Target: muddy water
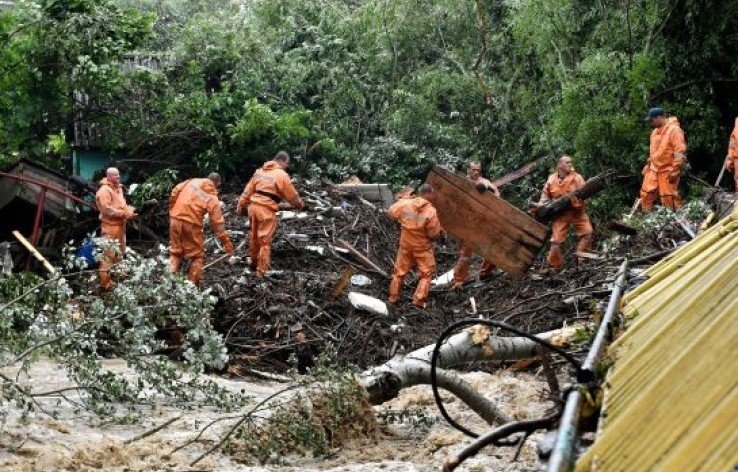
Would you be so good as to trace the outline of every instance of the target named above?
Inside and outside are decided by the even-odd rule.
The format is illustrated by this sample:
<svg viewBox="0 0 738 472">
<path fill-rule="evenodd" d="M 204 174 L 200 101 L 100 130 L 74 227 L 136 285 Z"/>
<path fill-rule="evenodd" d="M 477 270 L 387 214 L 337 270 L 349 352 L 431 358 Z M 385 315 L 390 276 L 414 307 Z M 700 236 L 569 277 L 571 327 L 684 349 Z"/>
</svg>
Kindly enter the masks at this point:
<svg viewBox="0 0 738 472">
<path fill-rule="evenodd" d="M 54 471 L 173 471 L 196 470 L 221 471 L 327 471 L 366 472 L 380 470 L 390 472 L 437 471 L 447 457 L 467 443 L 469 439 L 446 426 L 438 416 L 430 388 L 424 386 L 407 389 L 394 400 L 376 408 L 377 413 L 413 411 L 412 418 L 388 423 L 379 438 L 355 440 L 339 450 L 329 459 L 284 458 L 288 466 L 259 467 L 241 464 L 228 455 L 215 453 L 191 468 L 187 465 L 216 440 L 231 423 L 225 422 L 205 435 L 205 445 L 198 444 L 173 453 L 174 449 L 191 439 L 206 424 L 224 414 L 206 409 L 187 411 L 166 407 L 144 412 L 144 421 L 131 425 L 104 423 L 92 415 L 58 399 L 43 399 L 44 407 L 59 412 L 56 420 L 39 413 L 30 414 L 26 422 L 12 405 L 2 405 L 8 414 L 0 436 L 0 470 L 29 472 Z M 481 373 L 466 374 L 465 378 L 507 412 L 519 418 L 529 418 L 542 415 L 549 404 L 540 400 L 540 393 L 545 385 L 542 379 L 527 373 L 502 372 L 494 376 Z M 517 463 L 511 462 L 514 450 L 489 448 L 458 470 L 468 471 L 515 471 L 532 470 L 535 466 L 535 442 L 537 435 L 528 440 Z M 39 362 L 32 369 L 26 381 L 49 390 L 70 386 L 70 381 L 58 366 L 49 362 Z M 256 402 L 285 387 L 285 383 L 256 381 L 237 381 L 213 377 L 221 385 L 234 391 L 243 391 Z M 453 397 L 444 395 L 447 408 L 453 416 L 474 429 L 484 431 L 485 425 Z M 181 414 L 180 419 L 158 433 L 128 445 L 124 441 Z M 105 368 L 125 374 L 127 370 L 121 361 L 107 360 Z"/>
</svg>

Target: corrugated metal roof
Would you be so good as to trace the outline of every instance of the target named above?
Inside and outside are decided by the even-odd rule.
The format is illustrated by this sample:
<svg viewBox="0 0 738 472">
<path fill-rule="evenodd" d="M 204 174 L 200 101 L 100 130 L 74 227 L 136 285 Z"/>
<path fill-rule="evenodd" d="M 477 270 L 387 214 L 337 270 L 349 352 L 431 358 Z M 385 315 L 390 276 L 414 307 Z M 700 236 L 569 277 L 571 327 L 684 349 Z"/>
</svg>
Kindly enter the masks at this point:
<svg viewBox="0 0 738 472">
<path fill-rule="evenodd" d="M 608 352 L 614 362 L 607 376 L 600 430 L 594 444 L 579 460 L 576 470 L 617 471 L 732 471 L 738 463 L 738 206 L 732 214 L 648 270 L 648 280 L 623 297 L 622 311 L 628 321 L 627 329 L 610 347 Z"/>
</svg>

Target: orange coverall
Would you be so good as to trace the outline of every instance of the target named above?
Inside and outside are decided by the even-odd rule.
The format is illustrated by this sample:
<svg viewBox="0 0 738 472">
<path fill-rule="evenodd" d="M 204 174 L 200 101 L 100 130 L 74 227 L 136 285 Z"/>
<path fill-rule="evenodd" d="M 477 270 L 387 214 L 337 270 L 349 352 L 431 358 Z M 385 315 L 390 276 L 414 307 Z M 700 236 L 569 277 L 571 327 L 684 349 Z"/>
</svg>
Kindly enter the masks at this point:
<svg viewBox="0 0 738 472">
<path fill-rule="evenodd" d="M 218 237 L 227 253 L 234 253 L 233 245 L 224 227 L 224 219 L 221 209 L 216 186 L 209 178 L 196 178 L 182 182 L 175 187 L 171 193 L 169 202 L 170 224 L 170 264 L 173 272 L 178 273 L 183 258 L 191 260 L 187 278 L 197 286 L 203 274 L 205 242 L 203 224 L 205 213 L 209 214 L 212 233 Z"/>
<path fill-rule="evenodd" d="M 563 256 L 560 246 L 565 242 L 570 226 L 574 225 L 579 241 L 575 250 L 585 252 L 591 248 L 591 235 L 593 231 L 590 221 L 585 211 L 585 205 L 583 201 L 575 197 L 571 197 L 572 208 L 560 214 L 553 219 L 552 224 L 551 248 L 547 258 L 550 265 L 555 268 L 560 268 L 563 264 Z M 545 204 L 553 200 L 563 197 L 584 185 L 585 181 L 581 175 L 573 171 L 562 178 L 557 171 L 548 178 L 541 195 L 540 204 Z"/>
<path fill-rule="evenodd" d="M 433 249 L 433 240 L 441 233 L 441 226 L 435 209 L 429 201 L 420 197 L 401 199 L 388 209 L 388 216 L 401 224 L 401 231 L 399 248 L 389 289 L 389 303 L 396 303 L 400 296 L 405 275 L 417 265 L 417 269 L 419 281 L 413 297 L 413 304 L 421 308 L 425 308 L 432 279 L 436 269 L 436 264 Z"/>
<path fill-rule="evenodd" d="M 112 286 L 110 271 L 111 267 L 120 261 L 120 256 L 125 254 L 126 242 L 126 221 L 133 218 L 135 214 L 135 209 L 127 204 L 121 185 L 110 182 L 104 177 L 100 182 L 100 187 L 96 193 L 96 205 L 100 212 L 99 217 L 101 224 L 101 237 L 118 242 L 120 249 L 120 254 L 111 249 L 104 249 L 99 264 L 98 275 L 103 289 L 110 290 Z"/>
<path fill-rule="evenodd" d="M 726 163 L 726 169 L 734 173 L 735 188 L 735 192 L 738 193 L 738 172 L 736 169 L 736 162 L 738 159 L 738 118 L 736 118 L 735 125 L 730 137 L 728 152 Z"/>
<path fill-rule="evenodd" d="M 644 212 L 652 211 L 657 194 L 659 195 L 663 206 L 675 209 L 679 208 L 682 203 L 678 193 L 680 174 L 680 167 L 685 160 L 675 157 L 675 153 L 686 153 L 687 147 L 683 132 L 676 117 L 670 117 L 664 126 L 654 129 L 651 134 L 649 159 L 643 170 L 643 181 L 640 193 L 641 199 L 641 206 Z"/>
<path fill-rule="evenodd" d="M 271 243 L 277 227 L 276 213 L 279 209 L 279 203 L 284 199 L 299 211 L 304 205 L 299 195 L 293 185 L 287 172 L 275 161 L 268 161 L 259 169 L 255 172 L 238 201 L 237 212 L 243 215 L 248 210 L 250 227 L 249 232 L 249 238 L 251 266 L 258 276 L 263 276 L 269 269 L 270 265 Z"/>
<path fill-rule="evenodd" d="M 458 254 L 459 252 L 459 258 L 454 267 L 453 287 L 457 288 L 462 286 L 468 277 L 471 263 L 471 259 L 473 252 L 471 248 L 464 245 L 465 244 L 460 244 Z M 484 260 L 480 269 L 480 277 L 488 276 L 496 266 L 491 262 L 487 260 Z M 481 183 L 485 184 L 489 188 L 494 188 L 495 195 L 499 197 L 499 191 L 494 187 L 490 181 L 480 176 L 477 180 L 471 180 L 477 184 Z"/>
</svg>

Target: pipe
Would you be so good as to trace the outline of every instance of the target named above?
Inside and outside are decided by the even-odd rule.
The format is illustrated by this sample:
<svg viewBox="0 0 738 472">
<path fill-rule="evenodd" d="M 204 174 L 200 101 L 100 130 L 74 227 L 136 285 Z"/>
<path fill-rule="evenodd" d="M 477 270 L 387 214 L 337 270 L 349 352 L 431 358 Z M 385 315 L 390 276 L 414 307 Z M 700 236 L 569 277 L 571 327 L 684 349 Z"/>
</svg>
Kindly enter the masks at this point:
<svg viewBox="0 0 738 472">
<path fill-rule="evenodd" d="M 628 268 L 628 261 L 626 258 L 620 266 L 618 273 L 607 308 L 586 358 L 583 363 L 581 371 L 584 378 L 577 379 L 580 383 L 589 382 L 595 379 L 597 365 L 608 338 L 612 335 L 612 321 L 615 315 L 618 311 L 620 301 L 625 285 Z"/>
<path fill-rule="evenodd" d="M 561 418 L 555 443 L 548 464 L 547 472 L 569 472 L 572 461 L 573 447 L 577 437 L 577 432 L 580 416 L 583 397 L 582 393 L 578 388 L 571 391 L 567 397 L 565 408 Z"/>
<path fill-rule="evenodd" d="M 577 436 L 578 425 L 580 417 L 583 398 L 581 390 L 583 384 L 593 381 L 596 377 L 596 369 L 602 352 L 611 333 L 612 320 L 618 311 L 627 276 L 628 259 L 621 264 L 609 301 L 608 306 L 577 379 L 580 384 L 579 388 L 572 390 L 567 396 L 564 411 L 562 415 L 555 444 L 547 468 L 548 472 L 568 472 L 572 464 L 573 449 Z"/>
</svg>

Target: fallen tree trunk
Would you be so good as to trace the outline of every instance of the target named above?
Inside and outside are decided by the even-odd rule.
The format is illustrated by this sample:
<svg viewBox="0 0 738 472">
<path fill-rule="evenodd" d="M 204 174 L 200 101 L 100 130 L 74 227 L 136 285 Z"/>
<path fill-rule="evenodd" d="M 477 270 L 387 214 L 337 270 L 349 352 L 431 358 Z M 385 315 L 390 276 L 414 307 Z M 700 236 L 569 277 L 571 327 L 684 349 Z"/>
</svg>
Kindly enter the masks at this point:
<svg viewBox="0 0 738 472">
<path fill-rule="evenodd" d="M 596 176 L 588 180 L 585 185 L 567 195 L 538 208 L 535 215 L 536 220 L 543 222 L 548 221 L 557 215 L 571 208 L 571 197 L 576 197 L 582 200 L 590 198 L 604 189 L 608 182 L 609 173 L 605 173 Z"/>
<path fill-rule="evenodd" d="M 492 336 L 488 328 L 481 326 L 474 326 L 450 337 L 441 348 L 438 365 L 439 369 L 446 369 L 463 364 L 476 361 L 509 360 L 517 360 L 537 357 L 541 352 L 540 344 L 523 337 L 502 337 Z M 429 345 L 403 356 L 396 356 L 384 364 L 366 371 L 360 375 L 360 381 L 369 394 L 369 399 L 372 404 L 380 404 L 395 398 L 402 389 L 415 385 L 430 383 L 430 362 L 435 345 Z M 566 345 L 580 327 L 567 327 L 561 329 L 539 334 L 538 337 L 558 346 Z M 455 394 L 470 387 L 460 378 L 454 375 L 454 381 L 444 381 L 447 385 L 439 385 Z M 484 399 L 487 405 L 481 408 L 496 412 L 486 411 L 484 417 L 499 416 L 494 406 Z M 477 398 L 472 402 L 480 402 Z"/>
</svg>

